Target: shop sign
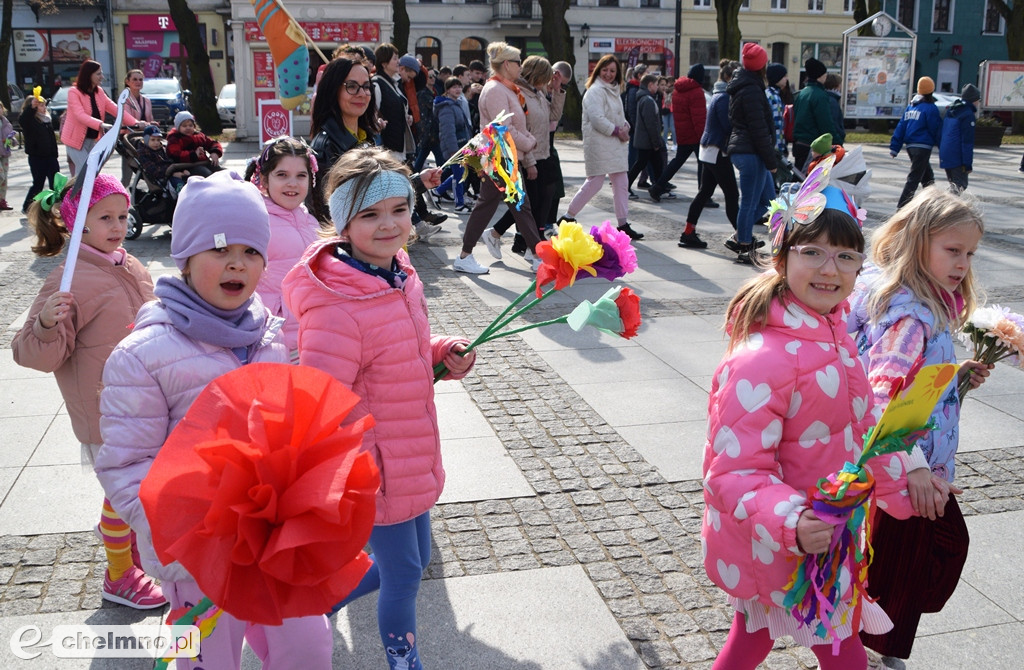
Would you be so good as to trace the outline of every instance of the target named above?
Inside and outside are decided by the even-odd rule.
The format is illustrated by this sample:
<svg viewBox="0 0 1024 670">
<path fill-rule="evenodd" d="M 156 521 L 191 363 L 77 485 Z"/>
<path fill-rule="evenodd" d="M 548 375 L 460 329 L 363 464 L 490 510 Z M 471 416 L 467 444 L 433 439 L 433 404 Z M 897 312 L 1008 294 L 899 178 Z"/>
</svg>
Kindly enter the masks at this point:
<svg viewBox="0 0 1024 670">
<path fill-rule="evenodd" d="M 625 52 L 638 47 L 642 52 L 649 53 L 659 53 L 663 51 L 665 46 L 665 40 L 652 38 L 615 38 L 615 52 Z"/>
<path fill-rule="evenodd" d="M 142 51 L 158 53 L 163 51 L 164 43 L 164 36 L 162 33 L 150 32 L 138 32 L 126 31 L 126 39 L 127 43 L 126 48 L 130 50 Z"/>
<path fill-rule="evenodd" d="M 254 76 L 254 88 L 275 88 L 275 71 L 273 59 L 271 53 L 266 51 L 258 51 L 253 52 Z"/>
<path fill-rule="evenodd" d="M 292 115 L 290 110 L 285 110 L 279 99 L 260 99 L 259 104 L 260 132 L 261 144 L 266 142 L 276 137 L 292 135 Z"/>
<path fill-rule="evenodd" d="M 176 27 L 170 15 L 168 14 L 146 14 L 144 15 L 130 15 L 128 22 L 128 29 L 133 31 L 142 32 L 153 32 L 176 31 Z"/>
<path fill-rule="evenodd" d="M 16 62 L 36 62 L 49 60 L 49 53 L 46 38 L 43 32 L 32 30 L 15 30 L 13 34 L 14 48 L 14 57 Z"/>
<path fill-rule="evenodd" d="M 375 22 L 299 22 L 300 25 L 313 42 L 331 42 L 338 43 L 351 41 L 375 43 L 379 41 L 380 33 L 379 23 Z M 244 25 L 244 39 L 248 42 L 265 42 L 266 38 L 262 33 L 257 22 L 248 20 Z"/>
<path fill-rule="evenodd" d="M 91 45 L 92 37 L 92 30 L 50 30 L 52 61 L 70 61 L 79 62 L 92 58 L 91 50 L 86 45 Z"/>
<path fill-rule="evenodd" d="M 615 40 L 611 38 L 590 38 L 589 52 L 596 53 L 615 53 Z"/>
</svg>

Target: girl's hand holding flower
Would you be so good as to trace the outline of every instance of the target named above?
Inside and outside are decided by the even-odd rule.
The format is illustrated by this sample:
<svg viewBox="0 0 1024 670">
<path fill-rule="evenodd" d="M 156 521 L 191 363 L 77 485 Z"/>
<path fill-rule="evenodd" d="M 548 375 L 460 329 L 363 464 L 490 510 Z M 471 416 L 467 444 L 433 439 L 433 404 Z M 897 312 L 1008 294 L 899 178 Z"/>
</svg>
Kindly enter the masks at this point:
<svg viewBox="0 0 1024 670">
<path fill-rule="evenodd" d="M 452 346 L 442 361 L 450 373 L 450 376 L 457 377 L 465 374 L 475 363 L 476 351 L 471 351 L 463 356 L 460 352 L 466 351 L 469 341 L 459 341 Z"/>
<path fill-rule="evenodd" d="M 442 170 L 439 168 L 428 168 L 430 169 L 425 169 L 419 173 L 420 180 L 424 187 L 429 188 L 435 188 L 440 185 L 441 181 Z"/>
<path fill-rule="evenodd" d="M 965 379 L 969 379 L 970 389 L 977 389 L 989 376 L 991 371 L 994 367 L 993 363 L 986 364 L 975 360 L 968 360 L 962 363 L 958 371 L 958 383 L 962 385 Z"/>
</svg>

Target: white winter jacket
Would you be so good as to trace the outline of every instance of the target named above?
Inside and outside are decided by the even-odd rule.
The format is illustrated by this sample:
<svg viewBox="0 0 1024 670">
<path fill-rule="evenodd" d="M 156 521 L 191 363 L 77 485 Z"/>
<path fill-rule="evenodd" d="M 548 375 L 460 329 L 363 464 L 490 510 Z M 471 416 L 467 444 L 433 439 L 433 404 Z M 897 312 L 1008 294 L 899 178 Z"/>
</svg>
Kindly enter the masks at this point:
<svg viewBox="0 0 1024 670">
<path fill-rule="evenodd" d="M 582 119 L 583 143 L 586 177 L 628 171 L 628 144 L 612 134 L 616 128 L 626 124 L 625 115 L 618 87 L 597 78 L 587 90 L 582 99 L 583 114 Z"/>
</svg>

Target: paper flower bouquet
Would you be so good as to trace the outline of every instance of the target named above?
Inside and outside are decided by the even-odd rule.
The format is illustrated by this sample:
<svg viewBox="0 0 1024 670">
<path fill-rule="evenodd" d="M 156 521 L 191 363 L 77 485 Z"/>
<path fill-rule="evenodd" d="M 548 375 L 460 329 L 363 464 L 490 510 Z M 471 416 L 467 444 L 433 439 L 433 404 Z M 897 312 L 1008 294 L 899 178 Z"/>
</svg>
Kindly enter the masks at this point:
<svg viewBox="0 0 1024 670">
<path fill-rule="evenodd" d="M 498 116 L 450 157 L 440 168 L 459 164 L 491 179 L 499 190 L 505 194 L 504 201 L 510 203 L 520 210 L 525 192 L 519 167 L 516 145 L 504 121 L 513 115 L 503 110 Z M 464 181 L 468 173 L 463 173 Z"/>
<path fill-rule="evenodd" d="M 973 347 L 972 359 L 985 364 L 991 364 L 1005 359 L 1013 365 L 1024 367 L 1024 317 L 998 305 L 977 308 L 961 330 L 960 338 L 965 344 Z M 971 387 L 969 375 L 962 380 L 958 389 L 961 402 Z"/>
<path fill-rule="evenodd" d="M 462 353 L 466 354 L 481 344 L 524 331 L 563 322 L 578 332 L 587 324 L 607 333 L 629 338 L 636 335 L 641 324 L 639 297 L 628 287 L 613 287 L 594 303 L 583 301 L 570 313 L 554 319 L 505 330 L 510 323 L 556 292 L 574 284 L 577 278 L 598 277 L 613 281 L 637 269 L 636 255 L 628 236 L 606 221 L 601 227 L 591 227 L 589 234 L 577 222 L 562 222 L 556 236 L 537 245 L 536 252 L 543 262 L 530 286 L 506 307 Z M 435 384 L 449 372 L 442 362 L 434 368 Z M 534 298 L 523 307 L 515 308 L 532 294 Z M 549 283 L 554 286 L 544 290 Z"/>
</svg>

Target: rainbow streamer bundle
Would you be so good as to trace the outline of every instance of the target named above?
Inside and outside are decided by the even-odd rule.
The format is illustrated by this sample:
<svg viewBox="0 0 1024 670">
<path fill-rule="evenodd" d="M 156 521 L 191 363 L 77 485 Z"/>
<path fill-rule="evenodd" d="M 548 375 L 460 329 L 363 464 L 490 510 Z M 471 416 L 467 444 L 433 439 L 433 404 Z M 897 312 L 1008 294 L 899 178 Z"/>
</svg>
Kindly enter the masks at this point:
<svg viewBox="0 0 1024 670">
<path fill-rule="evenodd" d="M 862 599 L 867 597 L 866 582 L 872 555 L 870 543 L 870 522 L 874 505 L 875 478 L 864 467 L 869 460 L 877 456 L 901 451 L 908 452 L 933 426 L 929 424 L 917 429 L 896 430 L 884 437 L 876 438 L 874 427 L 865 436 L 865 450 L 856 464 L 847 462 L 840 471 L 819 480 L 816 488 L 809 491 L 808 498 L 816 515 L 835 526 L 829 549 L 821 554 L 806 555 L 794 571 L 787 586 L 783 606 L 804 625 L 816 625 L 815 636 L 832 641 L 833 653 L 837 653 L 841 642 L 836 633 L 836 625 L 850 623 L 854 635 L 859 631 Z M 840 621 L 834 621 L 833 616 L 847 592 L 852 592 L 850 608 L 843 613 Z"/>
<path fill-rule="evenodd" d="M 474 170 L 491 179 L 499 190 L 505 194 L 504 201 L 520 209 L 524 198 L 524 188 L 519 168 L 516 146 L 507 126 L 502 123 L 512 115 L 503 110 L 497 117 L 461 148 L 448 160 L 441 167 L 458 164 Z"/>
</svg>

